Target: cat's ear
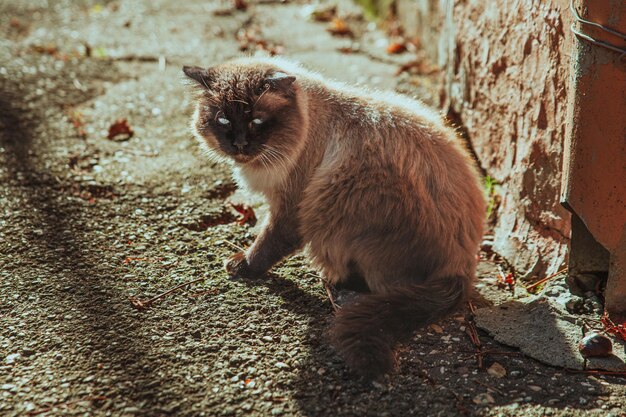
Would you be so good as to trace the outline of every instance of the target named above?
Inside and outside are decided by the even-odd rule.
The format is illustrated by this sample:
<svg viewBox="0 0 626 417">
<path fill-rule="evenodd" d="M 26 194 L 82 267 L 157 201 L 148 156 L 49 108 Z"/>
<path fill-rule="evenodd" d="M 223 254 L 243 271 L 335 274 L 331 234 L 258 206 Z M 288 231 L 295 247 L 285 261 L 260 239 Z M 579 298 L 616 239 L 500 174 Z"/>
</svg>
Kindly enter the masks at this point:
<svg viewBox="0 0 626 417">
<path fill-rule="evenodd" d="M 209 69 L 206 69 L 195 66 L 183 66 L 183 71 L 187 77 L 197 82 L 201 86 L 208 89 L 209 88 L 209 84 L 211 80 L 211 74 Z"/>
<path fill-rule="evenodd" d="M 289 91 L 292 85 L 296 79 L 294 76 L 281 72 L 274 72 L 269 75 L 265 80 L 274 88 L 281 91 Z"/>
</svg>

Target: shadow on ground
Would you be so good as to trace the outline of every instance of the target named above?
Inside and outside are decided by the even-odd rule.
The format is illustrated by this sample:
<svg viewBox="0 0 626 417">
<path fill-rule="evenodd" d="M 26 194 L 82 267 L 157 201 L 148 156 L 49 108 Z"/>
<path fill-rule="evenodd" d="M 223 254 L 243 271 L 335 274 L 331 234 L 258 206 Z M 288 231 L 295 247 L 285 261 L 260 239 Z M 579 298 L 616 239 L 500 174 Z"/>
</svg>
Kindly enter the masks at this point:
<svg viewBox="0 0 626 417">
<path fill-rule="evenodd" d="M 21 280 L 23 298 L 39 293 L 45 301 L 42 311 L 36 311 L 43 321 L 50 321 L 48 329 L 60 335 L 66 343 L 85 347 L 80 353 L 84 358 L 57 358 L 61 361 L 69 361 L 78 366 L 87 367 L 86 372 L 94 372 L 103 368 L 123 368 L 127 391 L 115 393 L 133 404 L 141 403 L 145 408 L 158 409 L 157 405 L 164 403 L 161 394 L 169 382 L 155 373 L 151 362 L 146 359 L 152 343 L 136 330 L 142 322 L 128 315 L 127 304 L 121 305 L 127 297 L 108 285 L 113 273 L 95 262 L 101 255 L 90 241 L 89 228 L 83 220 L 89 213 L 68 198 L 64 185 L 56 180 L 43 168 L 47 151 L 44 144 L 37 141 L 36 127 L 42 125 L 42 117 L 22 100 L 30 93 L 22 88 L 29 83 L 19 85 L 6 78 L 0 78 L 0 146 L 4 148 L 4 161 L 8 179 L 23 197 L 20 209 L 25 215 L 21 229 L 25 238 L 19 255 L 25 265 L 35 264 L 38 274 L 32 275 L 25 269 L 18 271 L 24 274 Z M 94 402 L 96 407 L 113 394 L 106 386 L 84 398 Z M 99 352 L 98 357 L 105 358 L 106 362 L 94 361 L 93 352 Z M 58 321 L 65 321 L 61 327 L 56 325 Z M 43 108 L 47 103 L 37 103 Z"/>
</svg>

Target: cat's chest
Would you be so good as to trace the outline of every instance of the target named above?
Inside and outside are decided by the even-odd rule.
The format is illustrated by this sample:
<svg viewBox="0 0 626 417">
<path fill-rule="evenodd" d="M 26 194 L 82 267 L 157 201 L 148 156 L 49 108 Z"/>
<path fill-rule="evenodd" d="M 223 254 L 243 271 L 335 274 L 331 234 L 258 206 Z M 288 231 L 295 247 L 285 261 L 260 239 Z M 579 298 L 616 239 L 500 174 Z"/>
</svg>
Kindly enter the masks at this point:
<svg viewBox="0 0 626 417">
<path fill-rule="evenodd" d="M 233 176 L 236 182 L 241 186 L 257 193 L 268 194 L 277 187 L 284 181 L 284 175 L 280 170 L 274 169 L 236 167 L 233 170 Z"/>
</svg>

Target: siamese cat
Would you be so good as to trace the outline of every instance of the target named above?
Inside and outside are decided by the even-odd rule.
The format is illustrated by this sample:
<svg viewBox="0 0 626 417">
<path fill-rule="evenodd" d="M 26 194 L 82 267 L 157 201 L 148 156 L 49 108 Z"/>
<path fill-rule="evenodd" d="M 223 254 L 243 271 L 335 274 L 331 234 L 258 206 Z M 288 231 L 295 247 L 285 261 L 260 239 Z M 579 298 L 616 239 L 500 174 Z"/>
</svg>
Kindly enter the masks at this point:
<svg viewBox="0 0 626 417">
<path fill-rule="evenodd" d="M 329 334 L 332 345 L 353 371 L 371 380 L 394 369 L 394 347 L 410 338 L 414 331 L 457 310 L 467 298 L 474 278 L 485 215 L 485 200 L 476 168 L 454 132 L 438 114 L 416 101 L 394 93 L 374 92 L 330 81 L 289 61 L 277 58 L 242 58 L 209 68 L 183 67 L 197 92 L 192 128 L 198 140 L 214 159 L 231 163 L 236 181 L 266 198 L 270 213 L 259 235 L 249 249 L 231 256 L 224 264 L 230 277 L 259 278 L 278 262 L 303 247 L 328 284 L 333 285 L 360 283 L 366 291 L 338 310 Z"/>
</svg>

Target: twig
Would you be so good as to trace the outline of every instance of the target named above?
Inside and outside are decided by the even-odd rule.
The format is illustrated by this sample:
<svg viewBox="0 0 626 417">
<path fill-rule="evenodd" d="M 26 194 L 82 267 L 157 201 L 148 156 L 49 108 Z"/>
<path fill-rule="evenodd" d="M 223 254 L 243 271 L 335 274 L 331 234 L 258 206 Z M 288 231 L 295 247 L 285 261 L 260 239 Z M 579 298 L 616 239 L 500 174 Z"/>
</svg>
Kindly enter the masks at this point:
<svg viewBox="0 0 626 417">
<path fill-rule="evenodd" d="M 130 302 L 135 308 L 139 310 L 143 310 L 148 308 L 156 301 L 162 298 L 179 289 L 192 284 L 206 280 L 203 278 L 198 278 L 198 279 L 185 283 L 179 285 L 173 288 L 150 299 L 143 301 L 135 297 L 129 297 Z"/>
<path fill-rule="evenodd" d="M 469 300 L 468 304 L 471 313 L 471 317 L 468 321 L 468 326 L 466 332 L 470 338 L 471 342 L 475 346 L 476 350 L 475 355 L 477 361 L 477 365 L 480 370 L 484 367 L 484 361 L 482 349 L 482 345 L 480 340 L 478 334 L 474 321 L 475 308 L 472 302 Z"/>
<path fill-rule="evenodd" d="M 195 298 L 200 296 L 209 294 L 210 295 L 215 295 L 219 293 L 219 289 L 215 288 L 213 288 L 208 290 L 196 292 L 197 293 L 190 294 L 190 296 Z"/>
<path fill-rule="evenodd" d="M 341 307 L 338 305 L 337 305 L 331 292 L 330 287 L 327 283 L 323 281 L 323 284 L 332 307 L 335 312 L 337 312 Z"/>
<path fill-rule="evenodd" d="M 222 241 L 241 251 L 242 252 L 244 252 L 244 249 L 237 245 L 225 239 L 222 240 Z"/>
<path fill-rule="evenodd" d="M 500 390 L 494 387 L 480 381 L 476 379 L 473 381 L 480 385 L 501 395 L 505 397 L 506 397 L 506 394 Z"/>
<path fill-rule="evenodd" d="M 596 369 L 588 370 L 578 370 L 569 368 L 565 368 L 565 371 L 570 373 L 587 374 L 593 375 L 594 374 L 600 375 L 617 376 L 626 377 L 626 371 L 614 371 L 594 370 Z"/>
<path fill-rule="evenodd" d="M 486 355 L 493 355 L 512 356 L 524 356 L 523 353 L 519 352 L 515 352 L 497 351 L 483 350 L 485 351 L 482 351 L 483 356 Z M 473 357 L 477 354 L 473 351 L 465 350 L 461 350 L 458 352 L 462 353 L 466 353 L 471 354 L 471 357 Z"/>
<path fill-rule="evenodd" d="M 527 291 L 536 287 L 554 278 L 567 270 L 567 267 L 566 267 L 555 273 L 536 282 L 530 285 L 525 287 Z"/>
</svg>

